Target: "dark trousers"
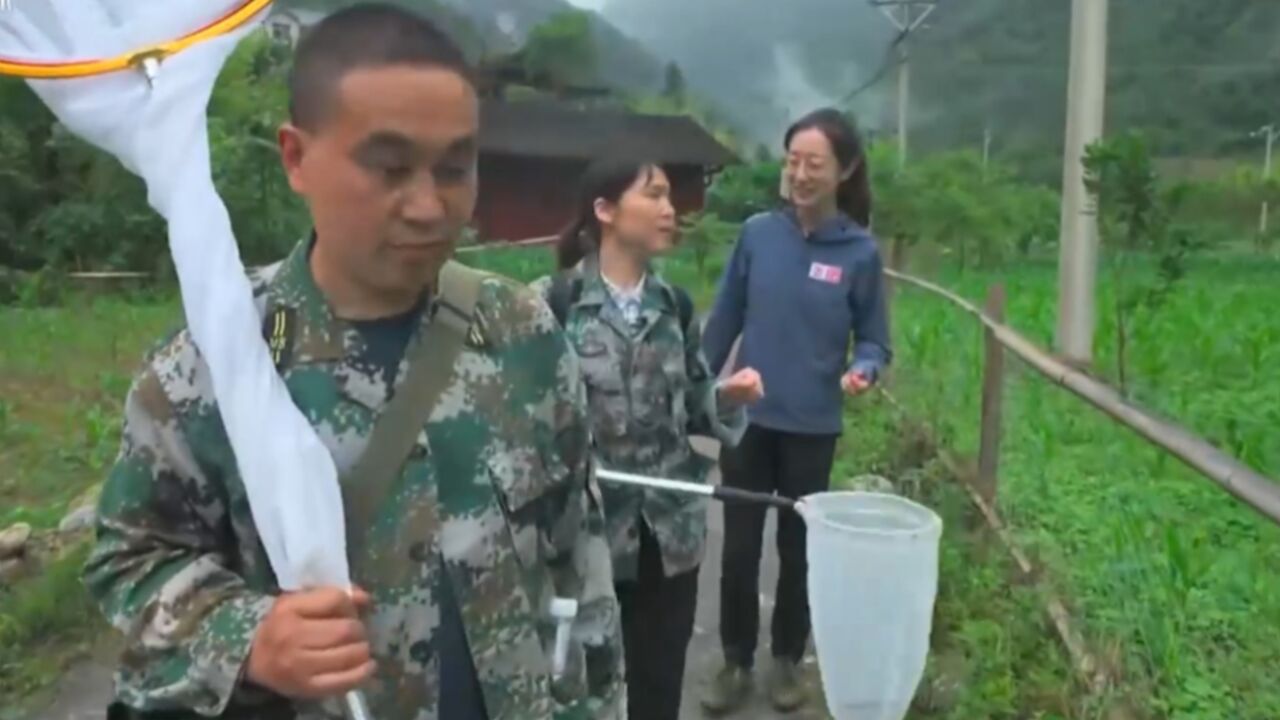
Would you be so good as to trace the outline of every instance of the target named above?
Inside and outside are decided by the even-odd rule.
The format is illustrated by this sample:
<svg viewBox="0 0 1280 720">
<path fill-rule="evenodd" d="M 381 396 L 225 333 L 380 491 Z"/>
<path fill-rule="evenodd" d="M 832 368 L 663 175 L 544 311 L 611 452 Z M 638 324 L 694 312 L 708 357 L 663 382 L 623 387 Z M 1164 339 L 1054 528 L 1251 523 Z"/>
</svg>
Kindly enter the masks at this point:
<svg viewBox="0 0 1280 720">
<path fill-rule="evenodd" d="M 658 545 L 648 527 L 641 522 L 641 547 L 637 580 L 617 584 L 616 590 L 621 609 L 625 654 L 629 720 L 678 720 L 687 647 L 692 634 L 696 606 L 698 571 L 694 569 L 672 577 L 665 577 Z"/>
<path fill-rule="evenodd" d="M 837 436 L 786 433 L 751 425 L 737 448 L 722 448 L 721 467 L 725 486 L 795 498 L 828 489 Z M 726 662 L 740 667 L 753 668 L 759 630 L 759 571 L 767 507 L 744 504 L 725 504 L 724 509 L 724 546 L 722 556 L 720 630 Z M 778 514 L 776 542 L 780 563 L 771 628 L 773 657 L 799 662 L 805 651 L 810 630 L 807 588 L 806 527 L 801 519 L 792 512 Z"/>
</svg>

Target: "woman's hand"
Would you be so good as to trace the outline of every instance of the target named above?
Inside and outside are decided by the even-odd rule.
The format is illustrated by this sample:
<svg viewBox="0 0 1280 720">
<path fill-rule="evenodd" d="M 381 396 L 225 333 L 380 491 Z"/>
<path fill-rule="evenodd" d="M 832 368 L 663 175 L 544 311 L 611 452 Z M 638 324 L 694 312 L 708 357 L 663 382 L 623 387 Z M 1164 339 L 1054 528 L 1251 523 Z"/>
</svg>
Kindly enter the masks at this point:
<svg viewBox="0 0 1280 720">
<path fill-rule="evenodd" d="M 758 372 L 751 368 L 744 368 L 723 381 L 719 387 L 720 396 L 727 402 L 736 406 L 751 404 L 759 401 L 764 395 L 763 381 Z"/>
<path fill-rule="evenodd" d="M 843 391 L 850 397 L 856 397 L 867 391 L 873 384 L 866 378 L 861 371 L 856 371 L 847 372 L 841 379 L 841 386 Z"/>
</svg>

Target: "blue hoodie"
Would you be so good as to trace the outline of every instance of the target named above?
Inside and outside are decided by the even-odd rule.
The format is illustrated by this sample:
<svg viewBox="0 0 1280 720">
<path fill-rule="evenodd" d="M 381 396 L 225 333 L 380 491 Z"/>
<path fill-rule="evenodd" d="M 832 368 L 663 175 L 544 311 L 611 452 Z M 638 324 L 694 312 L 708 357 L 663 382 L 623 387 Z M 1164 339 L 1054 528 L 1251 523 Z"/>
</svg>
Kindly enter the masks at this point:
<svg viewBox="0 0 1280 720">
<path fill-rule="evenodd" d="M 838 434 L 842 431 L 840 379 L 845 372 L 858 369 L 873 383 L 892 357 L 883 291 L 882 264 L 876 243 L 867 231 L 845 215 L 834 217 L 806 237 L 790 208 L 752 216 L 745 224 L 725 271 L 703 337 L 703 348 L 713 373 L 721 370 L 739 333 L 743 339 L 736 362 L 738 368 L 751 367 L 761 373 L 766 397 L 748 410 L 751 423 L 767 428 L 801 434 Z M 852 364 L 849 360 L 851 332 L 854 341 Z"/>
</svg>

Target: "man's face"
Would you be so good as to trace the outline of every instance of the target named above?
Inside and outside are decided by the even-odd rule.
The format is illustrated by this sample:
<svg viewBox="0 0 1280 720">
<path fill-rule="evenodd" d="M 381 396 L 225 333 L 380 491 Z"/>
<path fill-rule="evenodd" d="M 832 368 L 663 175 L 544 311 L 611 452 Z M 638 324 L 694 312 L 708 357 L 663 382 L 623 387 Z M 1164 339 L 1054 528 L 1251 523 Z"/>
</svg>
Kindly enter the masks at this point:
<svg viewBox="0 0 1280 720">
<path fill-rule="evenodd" d="M 476 202 L 478 105 L 474 90 L 461 76 L 447 69 L 403 66 L 353 70 L 339 81 L 328 115 L 310 132 L 287 125 L 280 133 L 283 160 L 291 186 L 309 203 L 318 239 L 312 260 L 316 273 L 335 278 L 364 302 L 415 294 L 432 283 L 471 217 Z"/>
</svg>

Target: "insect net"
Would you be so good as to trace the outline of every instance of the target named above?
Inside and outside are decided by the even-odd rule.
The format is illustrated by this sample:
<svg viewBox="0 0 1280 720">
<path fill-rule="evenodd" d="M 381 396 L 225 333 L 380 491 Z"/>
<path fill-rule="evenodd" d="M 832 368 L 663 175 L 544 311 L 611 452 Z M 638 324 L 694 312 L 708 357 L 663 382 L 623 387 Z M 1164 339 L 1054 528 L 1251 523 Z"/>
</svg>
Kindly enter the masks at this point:
<svg viewBox="0 0 1280 720">
<path fill-rule="evenodd" d="M 239 11 L 257 10 L 224 32 L 137 67 L 67 79 L 31 79 L 29 84 L 68 130 L 109 153 L 146 182 L 148 202 L 167 220 L 169 242 L 189 330 L 209 369 L 218 406 L 248 494 L 253 517 L 280 585 L 285 589 L 349 585 L 342 502 L 333 459 L 301 412 L 296 408 L 270 359 L 228 214 L 212 180 L 205 108 L 220 70 L 236 43 L 261 23 L 270 3 L 245 0 L 9 0 L 0 10 L 0 59 L 33 68 L 131 55 L 198 32 Z"/>
</svg>

